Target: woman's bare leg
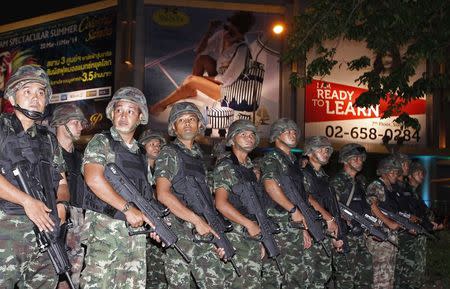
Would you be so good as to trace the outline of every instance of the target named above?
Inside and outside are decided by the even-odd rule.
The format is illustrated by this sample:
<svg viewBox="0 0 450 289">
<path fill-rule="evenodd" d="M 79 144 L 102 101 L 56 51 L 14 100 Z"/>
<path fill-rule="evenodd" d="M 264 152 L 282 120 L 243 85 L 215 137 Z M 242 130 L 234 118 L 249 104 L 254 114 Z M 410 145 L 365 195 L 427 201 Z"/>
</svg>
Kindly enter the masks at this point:
<svg viewBox="0 0 450 289">
<path fill-rule="evenodd" d="M 216 66 L 216 60 L 215 60 L 211 57 L 207 55 L 198 55 L 195 60 L 194 63 L 193 68 L 192 75 L 197 76 L 202 76 L 205 72 L 209 75 L 207 76 L 213 77 L 217 75 Z"/>
<path fill-rule="evenodd" d="M 220 85 L 203 77 L 199 76 L 190 76 L 186 78 L 183 84 L 168 96 L 150 107 L 150 114 L 157 114 L 161 112 L 168 106 L 180 100 L 187 98 L 196 96 L 198 90 L 215 100 L 220 99 Z"/>
</svg>

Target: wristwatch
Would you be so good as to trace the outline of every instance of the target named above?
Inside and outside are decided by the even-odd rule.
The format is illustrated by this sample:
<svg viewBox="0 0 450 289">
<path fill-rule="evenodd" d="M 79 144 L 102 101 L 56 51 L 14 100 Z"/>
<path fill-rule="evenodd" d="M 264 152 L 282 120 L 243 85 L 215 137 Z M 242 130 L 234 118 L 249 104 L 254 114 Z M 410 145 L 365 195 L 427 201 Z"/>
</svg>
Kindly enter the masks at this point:
<svg viewBox="0 0 450 289">
<path fill-rule="evenodd" d="M 294 214 L 292 213 L 296 212 L 297 208 L 296 206 L 293 206 L 289 211 L 290 214 Z"/>
</svg>

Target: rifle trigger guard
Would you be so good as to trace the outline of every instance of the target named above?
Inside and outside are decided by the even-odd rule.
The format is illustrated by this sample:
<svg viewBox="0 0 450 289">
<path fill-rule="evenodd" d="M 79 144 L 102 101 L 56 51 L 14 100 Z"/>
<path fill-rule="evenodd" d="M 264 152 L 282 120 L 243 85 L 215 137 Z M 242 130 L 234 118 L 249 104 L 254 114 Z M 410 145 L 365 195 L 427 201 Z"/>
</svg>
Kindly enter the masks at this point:
<svg viewBox="0 0 450 289">
<path fill-rule="evenodd" d="M 193 228 L 192 231 L 193 238 L 193 242 L 198 243 L 212 243 L 214 238 L 214 235 L 210 233 L 209 233 L 204 236 L 199 235 L 195 228 Z"/>
</svg>

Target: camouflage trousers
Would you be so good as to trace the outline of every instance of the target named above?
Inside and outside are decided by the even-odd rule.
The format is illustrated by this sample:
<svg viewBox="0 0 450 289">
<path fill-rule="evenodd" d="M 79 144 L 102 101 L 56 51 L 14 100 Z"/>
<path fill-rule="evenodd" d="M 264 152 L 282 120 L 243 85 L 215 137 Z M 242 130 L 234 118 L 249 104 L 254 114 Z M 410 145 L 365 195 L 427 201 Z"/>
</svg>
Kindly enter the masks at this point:
<svg viewBox="0 0 450 289">
<path fill-rule="evenodd" d="M 177 234 L 178 238 L 177 244 L 186 255 L 192 260 L 188 264 L 181 255 L 173 248 L 167 248 L 164 263 L 165 272 L 168 283 L 168 288 L 174 289 L 191 288 L 191 275 L 199 289 L 207 289 L 223 288 L 225 277 L 223 266 L 233 266 L 229 263 L 225 264 L 221 262 L 214 250 L 214 245 L 207 243 L 199 243 L 193 242 L 193 237 L 192 233 L 193 225 L 187 222 L 181 222 L 172 215 L 168 215 L 168 220 L 171 224 L 173 231 Z"/>
<path fill-rule="evenodd" d="M 347 238 L 349 250 L 345 255 L 337 252 L 333 254 L 333 262 L 335 286 L 336 289 L 350 289 L 354 288 L 363 289 L 367 289 L 372 288 L 373 279 L 372 260 L 372 256 L 369 252 L 366 243 L 366 236 L 363 235 L 359 236 L 348 235 Z"/>
<path fill-rule="evenodd" d="M 147 251 L 146 255 L 147 263 L 147 276 L 146 289 L 165 289 L 168 287 L 164 269 L 165 249 L 161 245 L 161 244 L 150 238 L 148 238 L 147 243 Z"/>
<path fill-rule="evenodd" d="M 79 288 L 81 271 L 83 266 L 84 260 L 84 256 L 85 250 L 81 243 L 81 229 L 84 223 L 84 216 L 83 209 L 71 206 L 69 208 L 70 214 L 70 218 L 72 222 L 73 226 L 68 231 L 66 237 L 66 242 L 68 249 L 68 256 L 72 267 L 71 270 L 71 278 L 75 288 Z M 61 282 L 58 286 L 59 289 L 68 288 L 68 284 L 65 282 Z"/>
<path fill-rule="evenodd" d="M 313 244 L 310 248 L 305 250 L 303 255 L 302 262 L 304 266 L 306 273 L 306 278 L 304 284 L 304 289 L 311 289 L 309 288 L 319 289 L 319 288 L 323 289 L 329 281 L 331 277 L 332 273 L 332 259 L 329 255 L 334 249 L 329 238 L 325 238 L 323 241 L 323 245 L 319 243 L 315 242 Z M 327 248 L 328 255 L 324 248 Z"/>
<path fill-rule="evenodd" d="M 262 260 L 261 259 L 261 243 L 258 241 L 250 240 L 244 236 L 243 227 L 237 224 L 233 224 L 234 228 L 233 231 L 226 234 L 236 251 L 236 253 L 233 259 L 242 276 L 239 277 L 232 266 L 224 266 L 225 278 L 225 282 L 224 287 L 227 288 L 237 289 L 241 288 L 252 289 L 262 288 L 261 281 Z"/>
<path fill-rule="evenodd" d="M 82 238 L 86 240 L 87 250 L 85 261 L 86 266 L 81 273 L 81 288 L 101 288 L 108 289 L 113 288 L 128 289 L 133 288 L 140 289 L 145 288 L 146 282 L 146 235 L 141 235 L 129 236 L 127 228 L 124 221 L 114 219 L 102 214 L 87 210 L 85 217 L 85 223 L 82 230 Z"/>
<path fill-rule="evenodd" d="M 395 289 L 412 289 L 421 288 L 424 282 L 425 269 L 426 263 L 426 237 L 422 235 L 416 236 L 412 236 L 405 232 L 399 233 L 399 250 L 397 256 L 395 270 Z"/>
<path fill-rule="evenodd" d="M 31 289 L 42 288 L 55 288 L 58 279 L 53 266 L 49 258 L 47 253 L 40 253 L 36 241 L 36 237 L 33 228 L 33 224 L 26 215 L 7 215 L 0 209 L 0 288 L 4 289 L 25 288 Z"/>
<path fill-rule="evenodd" d="M 274 209 L 269 209 L 268 214 L 278 225 L 281 232 L 274 235 L 281 252 L 280 256 L 278 258 L 281 268 L 284 272 L 284 276 L 281 275 L 274 261 L 270 260 L 266 262 L 263 271 L 263 288 L 279 288 L 281 283 L 283 288 L 287 288 L 291 289 L 302 288 L 304 282 L 306 278 L 306 271 L 304 268 L 302 261 L 302 256 L 304 255 L 303 240 L 303 231 L 296 228 L 291 228 L 289 220 L 289 214 L 286 212 L 280 212 Z"/>
<path fill-rule="evenodd" d="M 390 243 L 386 241 L 382 242 L 377 241 L 370 237 L 367 240 L 367 245 L 368 249 L 372 256 L 373 264 L 373 289 L 390 289 L 394 288 L 395 269 L 395 265 L 397 250 L 395 246 Z M 397 235 L 392 239 L 395 243 L 397 240 Z"/>
</svg>

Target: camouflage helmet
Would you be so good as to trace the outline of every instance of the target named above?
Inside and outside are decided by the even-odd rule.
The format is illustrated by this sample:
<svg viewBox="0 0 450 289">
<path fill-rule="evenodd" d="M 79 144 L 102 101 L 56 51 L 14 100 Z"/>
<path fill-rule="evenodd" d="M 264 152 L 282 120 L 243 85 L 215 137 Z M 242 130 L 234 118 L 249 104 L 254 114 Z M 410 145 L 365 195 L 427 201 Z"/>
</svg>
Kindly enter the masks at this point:
<svg viewBox="0 0 450 289">
<path fill-rule="evenodd" d="M 41 67 L 34 65 L 25 65 L 18 68 L 18 69 L 11 77 L 7 82 L 5 86 L 4 98 L 9 100 L 11 98 L 15 97 L 17 90 L 27 83 L 34 82 L 40 83 L 45 86 L 46 106 L 49 102 L 51 94 L 52 96 L 52 91 L 49 78 L 47 74 Z"/>
<path fill-rule="evenodd" d="M 391 155 L 381 160 L 378 165 L 376 173 L 380 176 L 384 174 L 388 173 L 394 170 L 396 170 L 400 172 L 402 171 L 402 167 L 400 161 L 399 163 L 398 159 Z"/>
<path fill-rule="evenodd" d="M 330 152 L 330 156 L 333 152 L 333 148 L 328 138 L 324 136 L 313 136 L 311 137 L 310 137 L 305 140 L 304 151 L 303 155 L 308 155 L 318 149 L 325 147 L 329 148 Z"/>
<path fill-rule="evenodd" d="M 413 161 L 415 162 L 411 162 L 409 171 L 409 175 L 413 175 L 414 173 L 418 171 L 422 171 L 425 175 L 426 172 L 425 167 L 422 165 L 423 164 L 417 161 Z"/>
<path fill-rule="evenodd" d="M 144 125 L 148 123 L 148 117 L 149 117 L 147 104 L 145 95 L 138 89 L 134 87 L 122 87 L 115 92 L 112 98 L 108 104 L 106 108 L 106 117 L 112 121 L 112 112 L 116 103 L 120 100 L 125 100 L 136 103 L 139 107 L 143 117 L 139 123 Z"/>
<path fill-rule="evenodd" d="M 226 138 L 227 146 L 231 146 L 233 137 L 237 134 L 243 131 L 252 131 L 255 135 L 255 143 L 254 147 L 256 147 L 259 143 L 260 139 L 255 126 L 251 121 L 243 119 L 238 119 L 231 124 L 228 130 L 227 136 Z"/>
<path fill-rule="evenodd" d="M 161 145 L 165 145 L 166 144 L 166 140 L 162 134 L 162 133 L 156 131 L 150 130 L 152 129 L 148 129 L 144 131 L 143 131 L 140 136 L 138 142 L 145 146 L 147 142 L 153 139 L 157 139 L 160 141 Z"/>
<path fill-rule="evenodd" d="M 205 120 L 203 116 L 196 105 L 194 103 L 188 102 L 178 102 L 173 105 L 169 115 L 168 132 L 169 136 L 176 136 L 173 126 L 173 125 L 178 118 L 182 115 L 188 113 L 194 113 L 197 117 L 201 125 L 200 126 L 199 131 L 202 135 L 206 127 L 206 123 Z"/>
<path fill-rule="evenodd" d="M 299 129 L 297 125 L 293 120 L 286 118 L 281 118 L 272 123 L 270 130 L 269 140 L 271 143 L 274 142 L 279 135 L 287 130 L 291 129 L 296 131 L 297 133 L 297 140 L 298 140 L 300 133 Z"/>
<path fill-rule="evenodd" d="M 364 162 L 366 159 L 366 149 L 362 146 L 356 143 L 350 143 L 345 145 L 340 149 L 339 154 L 339 163 L 343 163 L 347 161 L 352 157 L 357 156 L 362 156 Z"/>
<path fill-rule="evenodd" d="M 56 107 L 53 113 L 52 120 L 51 118 L 50 126 L 55 127 L 55 126 L 64 125 L 73 119 L 78 120 L 82 123 L 83 127 L 85 127 L 89 124 L 83 113 L 81 109 L 76 105 L 72 103 L 66 103 L 68 104 L 63 104 Z"/>
<path fill-rule="evenodd" d="M 392 155 L 400 162 L 401 165 L 403 162 L 407 162 L 410 163 L 411 161 L 409 157 L 405 154 L 403 153 L 397 152 Z"/>
</svg>

